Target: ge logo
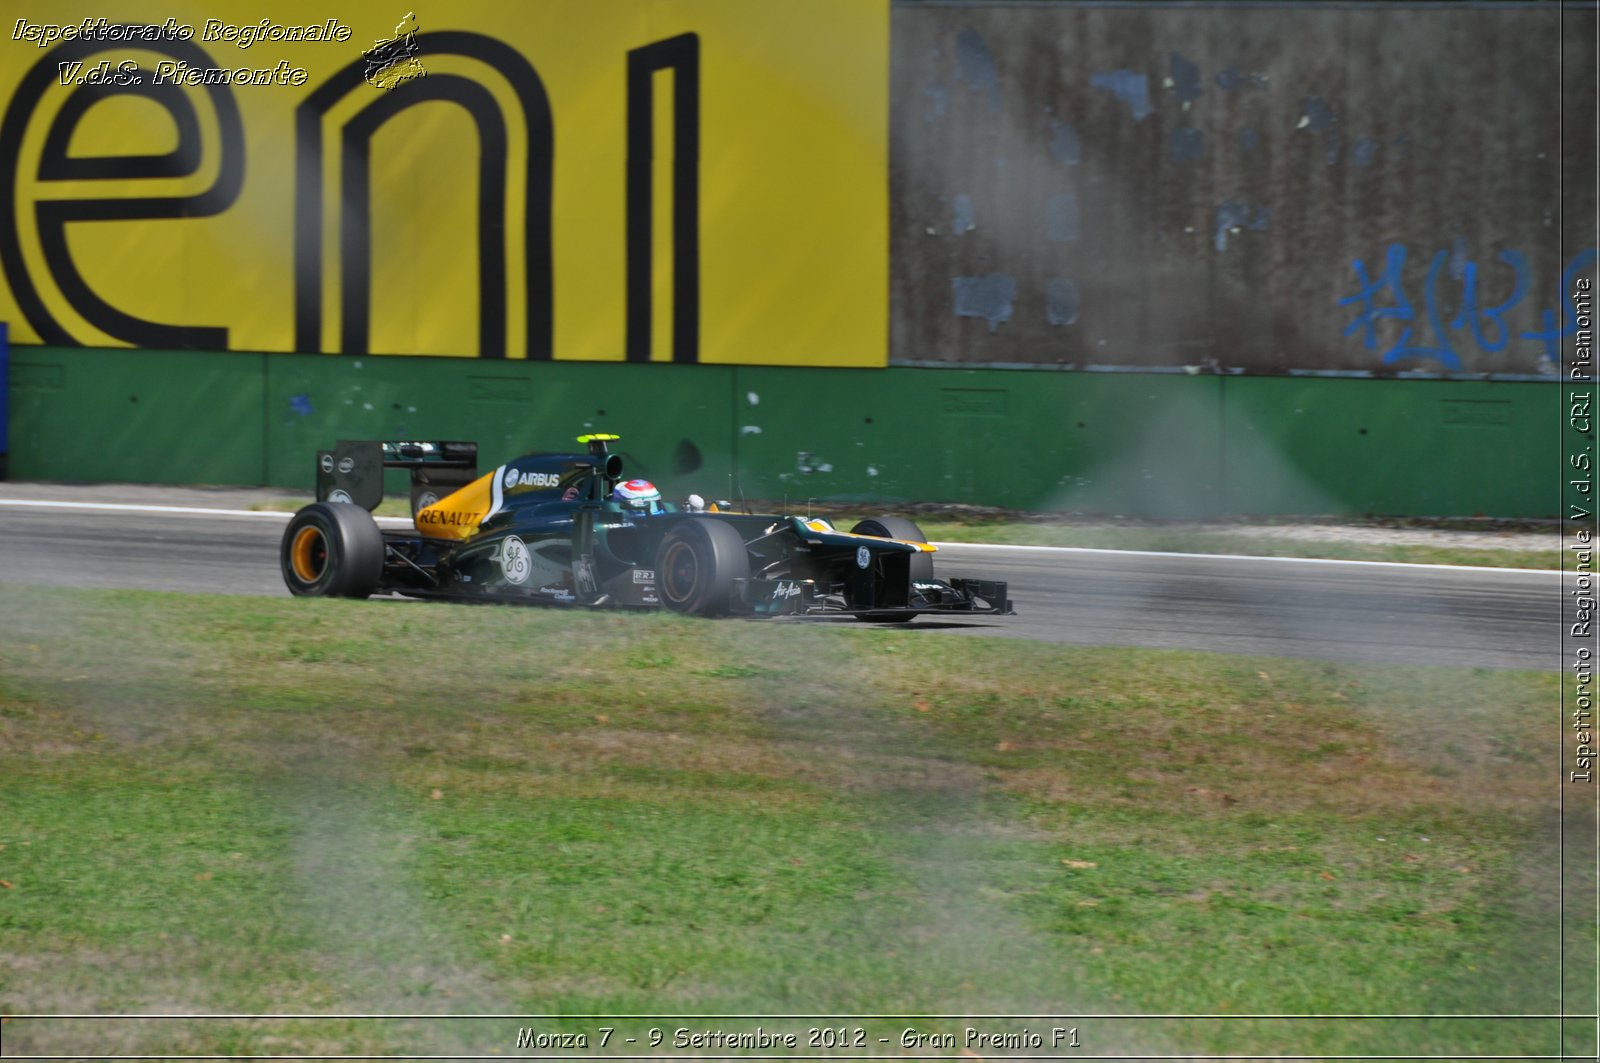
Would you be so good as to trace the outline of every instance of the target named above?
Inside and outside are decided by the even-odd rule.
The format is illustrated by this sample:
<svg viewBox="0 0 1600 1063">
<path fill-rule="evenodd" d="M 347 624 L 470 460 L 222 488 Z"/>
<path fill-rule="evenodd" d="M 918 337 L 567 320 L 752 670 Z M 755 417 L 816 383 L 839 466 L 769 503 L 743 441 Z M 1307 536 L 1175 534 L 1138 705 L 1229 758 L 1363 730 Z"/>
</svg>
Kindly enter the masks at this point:
<svg viewBox="0 0 1600 1063">
<path fill-rule="evenodd" d="M 506 578 L 509 582 L 520 585 L 526 582 L 531 570 L 531 561 L 528 549 L 523 541 L 515 536 L 508 536 L 503 542 L 501 553 L 501 565 Z"/>
</svg>

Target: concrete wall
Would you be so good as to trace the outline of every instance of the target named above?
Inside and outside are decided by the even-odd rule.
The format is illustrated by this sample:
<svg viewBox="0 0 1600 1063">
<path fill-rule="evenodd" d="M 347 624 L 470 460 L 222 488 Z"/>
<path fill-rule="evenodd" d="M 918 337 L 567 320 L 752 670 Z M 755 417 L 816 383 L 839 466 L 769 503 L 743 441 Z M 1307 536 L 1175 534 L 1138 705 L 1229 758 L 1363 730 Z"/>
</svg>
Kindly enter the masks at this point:
<svg viewBox="0 0 1600 1063">
<path fill-rule="evenodd" d="M 1305 370 L 1392 374 L 1398 371 L 1555 377 L 1556 332 L 1572 332 L 1558 302 L 1573 287 L 1565 272 L 1595 266 L 1596 8 L 1591 4 L 898 4 L 893 8 L 891 122 L 892 363 L 1241 367 L 1258 374 Z"/>
<path fill-rule="evenodd" d="M 477 439 L 488 463 L 533 449 L 566 449 L 580 431 L 617 431 L 632 469 L 673 493 L 729 494 L 736 482 L 749 497 L 875 501 L 921 500 L 1150 517 L 1360 513 L 1553 517 L 1558 511 L 1564 394 L 1556 383 L 1345 379 L 909 368 L 870 370 L 469 361 L 23 347 L 12 353 L 11 474 L 18 479 L 265 484 L 311 489 L 315 450 L 343 437 Z"/>
</svg>

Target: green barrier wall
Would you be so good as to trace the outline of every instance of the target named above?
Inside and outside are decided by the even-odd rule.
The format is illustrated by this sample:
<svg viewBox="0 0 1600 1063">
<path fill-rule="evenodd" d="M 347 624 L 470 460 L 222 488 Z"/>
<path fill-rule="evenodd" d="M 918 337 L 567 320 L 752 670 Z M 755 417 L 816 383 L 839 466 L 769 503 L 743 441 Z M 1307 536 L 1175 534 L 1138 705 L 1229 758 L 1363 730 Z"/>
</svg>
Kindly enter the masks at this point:
<svg viewBox="0 0 1600 1063">
<path fill-rule="evenodd" d="M 942 501 L 1032 509 L 1168 518 L 1306 514 L 1558 516 L 1569 405 L 1559 384 L 902 368 L 870 370 L 195 353 L 24 347 L 12 349 L 10 454 L 13 479 L 261 484 L 311 489 L 314 451 L 340 438 L 446 438 L 479 440 L 486 466 L 527 450 L 566 448 L 580 431 L 621 434 L 630 472 L 656 480 L 667 492 L 791 500 Z"/>
<path fill-rule="evenodd" d="M 1542 383 L 1239 377 L 1228 379 L 1224 392 L 1226 510 L 1241 513 L 1362 513 L 1424 515 L 1555 517 L 1559 506 L 1562 402 L 1559 384 Z"/>
<path fill-rule="evenodd" d="M 192 352 L 147 352 L 13 346 L 11 370 L 10 478 L 17 479 L 178 483 L 263 484 L 267 439 L 261 414 L 265 382 L 265 355 Z"/>
<path fill-rule="evenodd" d="M 1220 377 L 896 368 L 878 371 L 739 368 L 734 402 L 739 463 L 747 491 L 769 497 L 867 497 L 889 500 L 946 500 L 1019 508 L 1179 517 L 1216 512 L 1220 499 Z"/>
</svg>

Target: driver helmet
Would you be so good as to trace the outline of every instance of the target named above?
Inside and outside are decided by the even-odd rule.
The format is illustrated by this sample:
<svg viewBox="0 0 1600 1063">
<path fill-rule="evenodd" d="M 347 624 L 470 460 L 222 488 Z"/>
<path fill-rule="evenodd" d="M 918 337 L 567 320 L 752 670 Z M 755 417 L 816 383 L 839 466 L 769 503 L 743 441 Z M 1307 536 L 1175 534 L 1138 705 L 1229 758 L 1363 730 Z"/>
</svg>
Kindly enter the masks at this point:
<svg viewBox="0 0 1600 1063">
<path fill-rule="evenodd" d="M 664 512 L 659 491 L 651 482 L 641 479 L 634 479 L 618 483 L 613 492 L 612 499 L 636 515 L 651 515 Z"/>
</svg>

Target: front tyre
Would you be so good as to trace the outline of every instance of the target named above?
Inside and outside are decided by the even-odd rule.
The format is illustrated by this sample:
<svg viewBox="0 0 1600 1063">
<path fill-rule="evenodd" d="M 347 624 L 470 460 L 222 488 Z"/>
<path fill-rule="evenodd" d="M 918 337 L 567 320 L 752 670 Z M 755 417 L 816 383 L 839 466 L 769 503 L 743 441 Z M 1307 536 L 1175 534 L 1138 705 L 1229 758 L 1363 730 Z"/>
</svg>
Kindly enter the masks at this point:
<svg viewBox="0 0 1600 1063">
<path fill-rule="evenodd" d="M 280 549 L 280 568 L 287 587 L 295 596 L 312 596 L 366 598 L 380 583 L 384 556 L 382 534 L 368 511 L 350 503 L 318 502 L 300 509 L 286 526 Z"/>
<path fill-rule="evenodd" d="M 656 588 L 662 603 L 671 611 L 706 616 L 724 615 L 733 609 L 737 582 L 749 578 L 749 558 L 743 539 L 734 526 L 714 518 L 691 518 L 678 523 L 664 538 L 656 556 Z"/>
<path fill-rule="evenodd" d="M 893 516 L 880 516 L 859 521 L 851 530 L 852 534 L 894 539 L 906 542 L 927 543 L 926 536 L 914 522 L 905 518 Z M 909 557 L 909 578 L 912 583 L 932 581 L 933 577 L 933 566 L 932 555 L 926 552 L 919 552 Z M 896 612 L 875 614 L 857 614 L 860 619 L 878 623 L 906 623 L 916 619 L 916 612 Z"/>
</svg>

